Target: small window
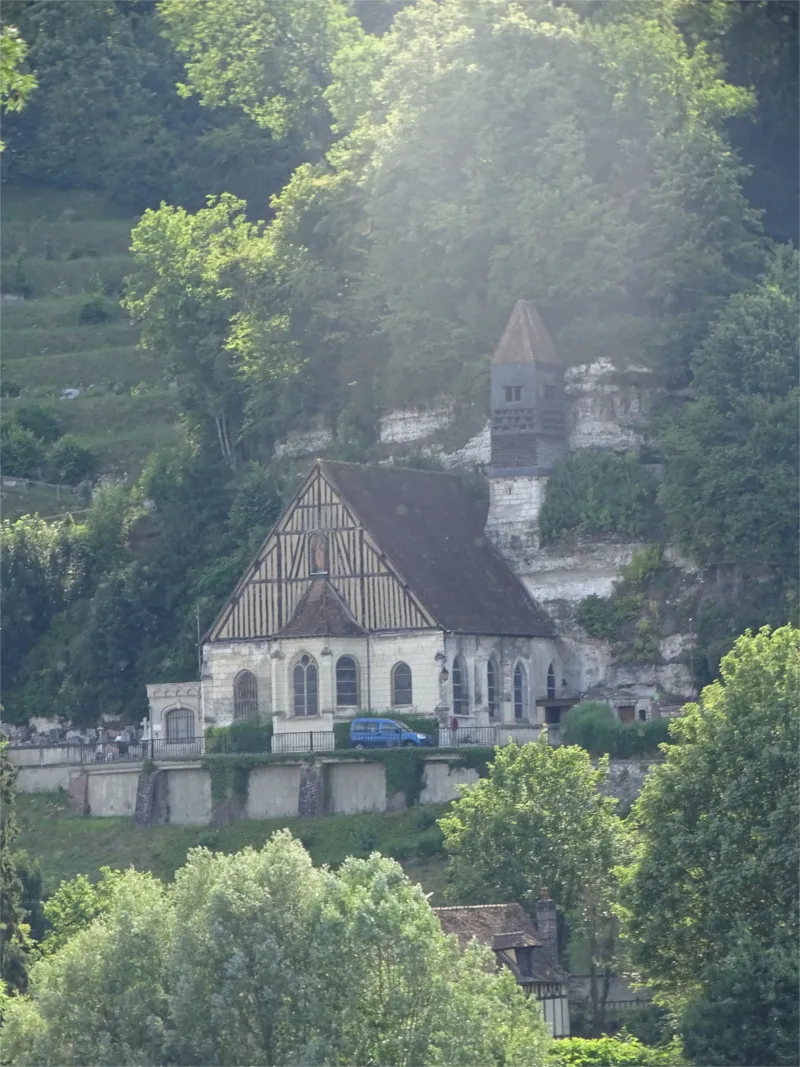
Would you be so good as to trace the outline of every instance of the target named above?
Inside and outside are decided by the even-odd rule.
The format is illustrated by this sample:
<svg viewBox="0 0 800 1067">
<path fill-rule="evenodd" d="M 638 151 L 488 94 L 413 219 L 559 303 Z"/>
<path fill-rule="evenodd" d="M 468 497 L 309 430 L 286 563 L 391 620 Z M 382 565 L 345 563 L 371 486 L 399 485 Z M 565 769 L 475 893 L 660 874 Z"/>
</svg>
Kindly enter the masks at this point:
<svg viewBox="0 0 800 1067">
<path fill-rule="evenodd" d="M 242 670 L 236 676 L 234 683 L 234 719 L 242 719 L 253 718 L 258 715 L 258 700 L 257 681 L 255 675 L 250 670 Z"/>
<path fill-rule="evenodd" d="M 515 949 L 517 966 L 521 974 L 526 977 L 531 975 L 532 967 L 532 947 L 519 947 Z"/>
<path fill-rule="evenodd" d="M 487 700 L 489 716 L 493 718 L 497 716 L 499 708 L 498 700 L 497 677 L 497 668 L 493 659 L 489 659 L 487 663 Z"/>
<path fill-rule="evenodd" d="M 519 720 L 526 719 L 528 712 L 528 695 L 527 674 L 524 667 L 520 662 L 515 667 L 513 679 L 514 697 L 514 711 L 515 719 Z"/>
<path fill-rule="evenodd" d="M 559 725 L 561 722 L 561 711 L 560 707 L 554 707 L 550 706 L 545 708 L 545 723 L 549 725 Z"/>
<path fill-rule="evenodd" d="M 295 716 L 316 716 L 318 712 L 318 678 L 316 665 L 310 657 L 304 654 L 295 666 L 293 672 L 293 704 Z"/>
<path fill-rule="evenodd" d="M 547 679 L 547 697 L 552 699 L 556 697 L 556 680 L 554 664 L 552 663 L 548 666 Z"/>
<path fill-rule="evenodd" d="M 412 685 L 412 674 L 411 669 L 404 661 L 395 665 L 392 671 L 392 705 L 397 707 L 406 706 L 411 706 L 413 702 Z"/>
<path fill-rule="evenodd" d="M 506 403 L 517 402 L 521 401 L 522 393 L 522 386 L 506 386 L 504 389 Z"/>
<path fill-rule="evenodd" d="M 466 669 L 462 657 L 458 656 L 453 661 L 452 682 L 453 714 L 457 716 L 465 716 L 469 714 L 469 698 Z"/>
<path fill-rule="evenodd" d="M 358 669 L 355 660 L 349 656 L 343 656 L 337 661 L 336 670 L 336 701 L 338 707 L 358 707 Z"/>
<path fill-rule="evenodd" d="M 644 722 L 647 720 L 647 714 L 646 709 L 642 708 L 638 710 L 638 715 L 639 721 Z"/>
</svg>

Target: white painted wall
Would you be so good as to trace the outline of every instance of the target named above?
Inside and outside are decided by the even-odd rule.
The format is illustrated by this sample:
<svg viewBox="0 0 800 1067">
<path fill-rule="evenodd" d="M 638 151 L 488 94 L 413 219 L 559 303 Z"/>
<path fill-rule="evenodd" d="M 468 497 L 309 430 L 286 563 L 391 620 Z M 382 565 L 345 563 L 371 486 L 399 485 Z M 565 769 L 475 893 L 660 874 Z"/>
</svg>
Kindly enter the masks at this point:
<svg viewBox="0 0 800 1067">
<path fill-rule="evenodd" d="M 156 683 L 146 685 L 150 714 L 150 725 L 153 737 L 157 739 L 167 739 L 166 717 L 170 711 L 184 709 L 191 711 L 194 717 L 194 736 L 199 737 L 203 735 L 203 728 L 201 708 L 201 691 L 199 682 L 188 682 L 184 683 Z"/>
<path fill-rule="evenodd" d="M 266 640 L 232 641 L 208 643 L 203 646 L 202 690 L 202 712 L 205 725 L 229 725 L 233 720 L 233 702 L 234 682 L 237 674 L 244 669 L 252 671 L 257 681 L 259 714 L 267 719 L 273 712 L 272 683 L 273 667 L 270 659 L 271 643 Z"/>
<path fill-rule="evenodd" d="M 479 778 L 477 771 L 471 768 L 459 767 L 452 766 L 451 762 L 439 761 L 427 761 L 425 767 L 423 778 L 423 785 L 420 795 L 420 803 L 444 803 L 456 798 L 461 786 L 468 786 L 474 784 Z"/>
</svg>

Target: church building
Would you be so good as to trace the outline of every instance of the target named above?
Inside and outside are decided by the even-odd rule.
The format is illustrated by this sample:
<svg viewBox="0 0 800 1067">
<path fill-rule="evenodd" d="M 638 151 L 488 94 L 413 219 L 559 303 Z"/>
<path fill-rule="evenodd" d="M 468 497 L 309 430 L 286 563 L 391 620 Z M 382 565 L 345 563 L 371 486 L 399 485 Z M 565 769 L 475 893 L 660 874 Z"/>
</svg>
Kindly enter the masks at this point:
<svg viewBox="0 0 800 1067">
<path fill-rule="evenodd" d="M 528 303 L 517 303 L 493 359 L 491 374 L 491 452 L 489 509 L 460 476 L 392 466 L 369 466 L 318 460 L 244 574 L 204 640 L 201 684 L 148 686 L 154 737 L 200 736 L 206 727 L 256 715 L 273 719 L 275 733 L 332 734 L 334 722 L 365 714 L 400 718 L 404 715 L 436 715 L 445 727 L 494 725 L 523 741 L 535 736 L 541 722 L 559 722 L 560 711 L 578 699 L 579 678 L 570 676 L 568 658 L 551 621 L 507 562 L 503 552 L 520 538 L 535 539 L 535 525 L 551 466 L 566 450 L 564 370 L 541 318 Z"/>
</svg>

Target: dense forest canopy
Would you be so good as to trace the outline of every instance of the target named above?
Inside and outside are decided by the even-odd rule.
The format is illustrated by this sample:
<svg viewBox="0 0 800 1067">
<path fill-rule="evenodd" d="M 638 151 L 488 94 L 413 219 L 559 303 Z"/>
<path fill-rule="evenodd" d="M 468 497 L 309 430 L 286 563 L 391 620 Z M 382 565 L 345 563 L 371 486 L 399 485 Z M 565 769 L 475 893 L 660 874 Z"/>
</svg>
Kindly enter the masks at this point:
<svg viewBox="0 0 800 1067">
<path fill-rule="evenodd" d="M 644 367 L 672 390 L 675 405 L 652 420 L 651 445 L 665 466 L 659 500 L 668 528 L 701 564 L 735 564 L 747 595 L 707 607 L 703 622 L 711 670 L 733 631 L 791 617 L 795 601 L 797 262 L 798 169 L 797 4 L 628 0 L 608 3 L 489 0 L 275 4 L 248 2 L 6 0 L 3 19 L 18 31 L 14 78 L 24 77 L 25 106 L 4 118 L 3 181 L 97 190 L 132 222 L 133 267 L 121 303 L 142 328 L 142 345 L 164 379 L 177 384 L 181 444 L 173 453 L 154 453 L 134 486 L 101 494 L 80 523 L 24 519 L 3 527 L 3 613 L 13 637 L 3 645 L 6 713 L 14 720 L 51 711 L 90 722 L 103 710 L 141 716 L 146 678 L 194 674 L 196 609 L 205 627 L 293 483 L 293 471 L 273 458 L 274 440 L 308 414 L 323 418 L 335 433 L 337 456 L 355 460 L 373 458 L 377 418 L 388 407 L 453 401 L 485 411 L 489 354 L 516 299 L 533 300 L 569 364 L 607 357 L 619 368 Z M 94 473 L 76 441 L 45 440 L 21 405 L 4 427 L 3 451 L 22 465 L 45 456 L 78 479 Z"/>
</svg>

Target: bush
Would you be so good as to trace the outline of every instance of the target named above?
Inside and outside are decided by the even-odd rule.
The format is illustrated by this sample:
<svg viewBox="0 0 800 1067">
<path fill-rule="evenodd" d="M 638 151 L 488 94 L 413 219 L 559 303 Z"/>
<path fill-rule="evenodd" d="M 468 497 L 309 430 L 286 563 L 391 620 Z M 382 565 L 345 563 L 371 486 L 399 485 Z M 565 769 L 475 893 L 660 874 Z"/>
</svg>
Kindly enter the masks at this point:
<svg viewBox="0 0 800 1067">
<path fill-rule="evenodd" d="M 24 428 L 28 430 L 41 440 L 48 443 L 56 441 L 63 434 L 63 425 L 59 414 L 53 405 L 45 404 L 33 401 L 20 406 L 14 413 L 15 420 Z"/>
<path fill-rule="evenodd" d="M 48 456 L 48 466 L 53 480 L 58 483 L 74 485 L 92 477 L 96 470 L 97 460 L 93 452 L 85 446 L 72 434 L 66 434 L 53 444 Z"/>
<path fill-rule="evenodd" d="M 3 473 L 13 477 L 33 479 L 39 478 L 45 457 L 45 445 L 29 430 L 22 426 L 14 420 L 6 419 L 3 424 L 0 440 L 0 450 Z"/>
<path fill-rule="evenodd" d="M 242 719 L 234 722 L 229 727 L 211 727 L 206 730 L 206 750 L 207 754 L 232 753 L 270 753 L 273 729 L 272 720 L 252 719 Z"/>
<path fill-rule="evenodd" d="M 588 449 L 570 453 L 557 463 L 547 485 L 539 520 L 539 529 L 543 543 L 553 542 L 566 533 L 573 531 L 585 535 L 615 535 L 636 539 L 644 537 L 653 524 L 656 505 L 656 484 L 651 473 L 640 464 L 634 454 L 620 455 L 601 449 Z"/>
<path fill-rule="evenodd" d="M 562 1039 L 553 1043 L 547 1058 L 548 1067 L 682 1067 L 684 1061 L 679 1043 L 675 1041 L 666 1046 L 660 1047 L 648 1046 L 625 1032 L 615 1037 L 605 1036 L 593 1039 L 575 1038 Z"/>
<path fill-rule="evenodd" d="M 112 320 L 119 313 L 116 305 L 106 296 L 98 294 L 93 296 L 83 303 L 78 313 L 78 324 L 85 325 L 101 324 Z"/>
<path fill-rule="evenodd" d="M 595 758 L 607 754 L 614 758 L 625 759 L 659 755 L 658 744 L 669 742 L 669 722 L 664 719 L 655 719 L 644 722 L 625 724 L 618 721 L 607 703 L 587 701 L 576 705 L 567 713 L 564 722 L 564 744 L 581 746 Z"/>
<path fill-rule="evenodd" d="M 601 640 L 615 640 L 620 638 L 622 629 L 634 616 L 638 609 L 637 600 L 631 597 L 605 598 L 592 594 L 578 602 L 576 620 L 589 636 Z"/>
</svg>

